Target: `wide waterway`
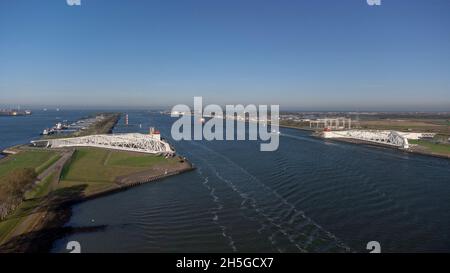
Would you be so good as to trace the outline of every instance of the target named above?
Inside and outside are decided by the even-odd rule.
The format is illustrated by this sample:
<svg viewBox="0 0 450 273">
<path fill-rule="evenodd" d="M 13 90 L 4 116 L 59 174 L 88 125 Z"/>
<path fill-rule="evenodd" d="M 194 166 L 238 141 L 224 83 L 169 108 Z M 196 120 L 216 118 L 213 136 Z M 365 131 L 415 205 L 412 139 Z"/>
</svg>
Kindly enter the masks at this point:
<svg viewBox="0 0 450 273">
<path fill-rule="evenodd" d="M 107 225 L 106 229 L 90 233 L 73 234 L 54 242 L 53 252 L 66 252 L 66 242 L 74 240 L 80 242 L 83 252 L 296 252 L 351 251 L 364 252 L 368 241 L 379 241 L 383 252 L 450 252 L 450 160 L 404 153 L 389 149 L 335 142 L 326 142 L 312 136 L 307 132 L 291 129 L 281 129 L 280 146 L 276 152 L 260 152 L 258 141 L 174 141 L 170 139 L 171 117 L 144 111 L 128 112 L 130 125 L 124 127 L 122 119 L 116 128 L 116 132 L 136 131 L 147 132 L 149 126 L 157 127 L 178 151 L 197 166 L 197 170 L 82 203 L 73 207 L 73 216 L 67 225 L 76 226 Z M 53 125 L 57 116 L 64 119 L 78 118 L 87 114 L 80 111 L 37 113 L 29 117 L 0 117 L 0 148 L 24 142 L 36 137 L 40 130 Z"/>
</svg>

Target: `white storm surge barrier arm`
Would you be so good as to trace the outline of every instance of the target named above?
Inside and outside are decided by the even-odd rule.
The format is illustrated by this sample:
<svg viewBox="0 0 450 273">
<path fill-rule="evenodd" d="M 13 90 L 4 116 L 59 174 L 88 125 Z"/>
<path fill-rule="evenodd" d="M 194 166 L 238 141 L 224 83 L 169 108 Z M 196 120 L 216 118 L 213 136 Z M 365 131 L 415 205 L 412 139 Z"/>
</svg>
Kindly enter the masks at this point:
<svg viewBox="0 0 450 273">
<path fill-rule="evenodd" d="M 398 132 L 392 131 L 391 132 L 388 136 L 388 139 L 389 143 L 393 144 L 393 145 L 401 147 L 407 149 L 409 148 L 409 144 L 408 139 L 404 136 L 400 135 Z"/>
<path fill-rule="evenodd" d="M 134 133 L 129 134 L 122 134 L 100 135 L 93 135 L 80 137 L 44 140 L 32 141 L 32 143 L 47 142 L 46 146 L 51 148 L 74 147 L 95 147 L 137 152 L 156 154 L 173 154 L 174 151 L 167 142 L 160 140 L 149 135 Z"/>
<path fill-rule="evenodd" d="M 333 133 L 336 137 L 340 137 L 357 139 L 366 141 L 388 145 L 406 149 L 410 148 L 409 147 L 408 139 L 404 136 L 395 131 L 380 131 L 358 130 L 353 130 L 349 131 L 342 131 L 344 132 L 334 131 Z"/>
</svg>

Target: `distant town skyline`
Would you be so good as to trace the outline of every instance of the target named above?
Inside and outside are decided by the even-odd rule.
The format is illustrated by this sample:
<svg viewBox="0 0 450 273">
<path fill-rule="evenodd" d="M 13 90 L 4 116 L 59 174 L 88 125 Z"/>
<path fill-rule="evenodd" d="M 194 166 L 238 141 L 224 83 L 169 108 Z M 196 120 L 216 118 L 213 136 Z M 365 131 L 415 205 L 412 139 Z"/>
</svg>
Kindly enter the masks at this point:
<svg viewBox="0 0 450 273">
<path fill-rule="evenodd" d="M 365 0 L 331 1 L 294 0 L 272 1 L 250 0 L 186 1 L 135 1 L 83 0 L 81 6 L 70 6 L 64 1 L 36 1 L 17 0 L 0 2 L 0 108 L 8 106 L 78 108 L 167 108 L 179 103 L 190 104 L 194 96 L 202 96 L 208 104 L 279 104 L 282 110 L 391 111 L 450 111 L 450 0 L 409 0 L 383 1 L 381 6 L 369 6 Z"/>
</svg>

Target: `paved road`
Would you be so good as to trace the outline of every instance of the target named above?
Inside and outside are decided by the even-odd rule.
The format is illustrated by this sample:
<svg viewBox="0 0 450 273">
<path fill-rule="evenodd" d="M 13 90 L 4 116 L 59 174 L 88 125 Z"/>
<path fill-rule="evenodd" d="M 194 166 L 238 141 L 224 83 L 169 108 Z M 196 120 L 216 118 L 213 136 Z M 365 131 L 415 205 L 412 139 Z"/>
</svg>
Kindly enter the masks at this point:
<svg viewBox="0 0 450 273">
<path fill-rule="evenodd" d="M 64 165 L 71 157 L 73 153 L 73 150 L 65 150 L 62 155 L 55 163 L 48 167 L 48 168 L 38 175 L 37 180 L 38 183 L 44 179 L 49 175 L 56 171 L 58 171 L 62 169 Z"/>
</svg>

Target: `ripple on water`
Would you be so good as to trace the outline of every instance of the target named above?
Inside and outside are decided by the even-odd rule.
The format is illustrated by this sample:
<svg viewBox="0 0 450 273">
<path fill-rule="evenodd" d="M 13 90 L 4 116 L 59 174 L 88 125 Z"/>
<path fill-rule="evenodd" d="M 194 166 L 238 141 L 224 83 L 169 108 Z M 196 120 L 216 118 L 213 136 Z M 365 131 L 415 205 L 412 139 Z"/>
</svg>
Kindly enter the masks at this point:
<svg viewBox="0 0 450 273">
<path fill-rule="evenodd" d="M 259 143 L 244 141 L 236 142 L 172 141 L 178 152 L 187 157 L 198 167 L 196 171 L 167 179 L 159 183 L 151 183 L 111 196 L 94 200 L 75 207 L 71 225 L 88 223 L 94 217 L 97 224 L 107 224 L 109 228 L 99 233 L 74 235 L 63 240 L 78 239 L 86 243 L 86 251 L 92 251 L 211 252 L 323 252 L 366 251 L 365 246 L 368 241 L 376 240 L 381 242 L 383 251 L 450 251 L 450 240 L 448 234 L 450 227 L 450 182 L 450 161 L 400 153 L 396 151 L 335 142 L 326 143 L 303 132 L 283 128 L 277 152 L 265 153 L 259 152 Z M 145 112 L 135 116 L 130 115 L 130 119 L 158 127 L 163 135 L 170 138 L 170 117 L 150 115 L 152 121 Z"/>
</svg>

